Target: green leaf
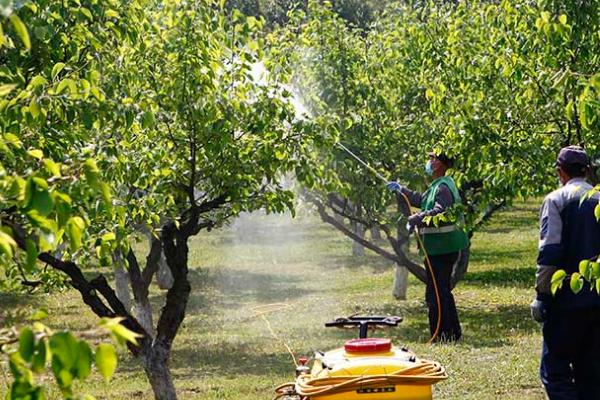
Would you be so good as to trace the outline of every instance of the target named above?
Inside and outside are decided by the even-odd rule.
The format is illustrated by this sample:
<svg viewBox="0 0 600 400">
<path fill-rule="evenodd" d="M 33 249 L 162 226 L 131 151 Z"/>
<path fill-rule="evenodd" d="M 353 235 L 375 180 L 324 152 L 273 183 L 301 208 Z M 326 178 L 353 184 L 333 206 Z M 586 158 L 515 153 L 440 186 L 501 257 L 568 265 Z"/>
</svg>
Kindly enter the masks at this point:
<svg viewBox="0 0 600 400">
<path fill-rule="evenodd" d="M 597 221 L 600 221 L 600 203 L 595 207 L 594 211 L 595 219 L 596 217 Z"/>
<path fill-rule="evenodd" d="M 115 233 L 111 232 L 105 233 L 107 234 L 102 235 L 101 240 L 104 241 L 109 242 L 107 241 L 112 241 L 116 240 L 116 236 Z"/>
<path fill-rule="evenodd" d="M 33 372 L 37 373 L 41 373 L 45 368 L 46 364 L 50 361 L 51 355 L 50 349 L 47 341 L 44 337 L 38 341 L 35 347 L 35 350 L 32 361 L 32 368 Z"/>
<path fill-rule="evenodd" d="M 91 349 L 89 345 L 84 341 L 79 341 L 78 348 L 76 365 L 75 366 L 76 371 L 75 375 L 78 379 L 83 380 L 89 376 L 91 372 L 93 358 L 93 354 Z"/>
<path fill-rule="evenodd" d="M 50 339 L 50 347 L 54 358 L 55 358 L 59 361 L 62 368 L 69 370 L 75 365 L 77 352 L 79 349 L 77 339 L 69 332 L 60 332 L 53 335 Z M 59 371 L 55 371 L 55 376 Z"/>
<path fill-rule="evenodd" d="M 551 282 L 551 292 L 554 296 L 555 295 L 557 290 L 561 287 L 564 280 L 566 276 L 566 272 L 563 270 L 558 270 L 552 275 Z"/>
<path fill-rule="evenodd" d="M 101 92 L 99 88 L 94 86 L 94 87 L 91 88 L 90 91 L 94 98 L 95 98 L 99 101 L 104 101 L 104 96 Z"/>
<path fill-rule="evenodd" d="M 591 262 L 591 268 L 592 274 L 591 272 L 592 277 L 597 279 L 600 278 L 600 262 L 596 262 Z"/>
<path fill-rule="evenodd" d="M 0 97 L 2 97 L 6 96 L 14 90 L 17 86 L 16 84 L 2 84 L 4 85 L 0 85 Z"/>
<path fill-rule="evenodd" d="M 275 150 L 275 155 L 276 159 L 281 161 L 285 159 L 287 155 L 285 151 L 279 150 Z"/>
<path fill-rule="evenodd" d="M 567 21 L 567 16 L 565 14 L 561 14 L 558 18 L 559 22 L 563 25 L 566 25 Z"/>
<path fill-rule="evenodd" d="M 37 177 L 33 177 L 28 180 L 28 184 L 26 188 L 26 207 L 28 211 L 33 210 L 37 211 L 42 216 L 48 216 L 54 208 L 54 201 L 48 190 L 48 186 L 46 181 Z"/>
<path fill-rule="evenodd" d="M 117 355 L 115 349 L 112 345 L 108 344 L 100 344 L 96 349 L 95 359 L 98 370 L 103 377 L 108 382 L 114 373 L 116 369 L 117 363 Z"/>
<path fill-rule="evenodd" d="M 53 68 L 51 74 L 52 79 L 54 80 L 59 73 L 64 69 L 65 65 L 65 63 L 59 62 L 60 63 L 56 63 Z"/>
<path fill-rule="evenodd" d="M 36 98 L 32 98 L 30 102 L 28 107 L 29 109 L 29 111 L 33 117 L 33 118 L 37 118 L 41 113 L 41 110 L 37 102 L 37 100 Z"/>
<path fill-rule="evenodd" d="M 66 225 L 65 232 L 69 239 L 71 250 L 74 251 L 80 248 L 82 243 L 82 239 L 83 231 L 85 228 L 85 224 L 82 218 L 77 216 L 70 218 Z"/>
<path fill-rule="evenodd" d="M 54 177 L 59 177 L 61 176 L 60 165 L 50 159 L 44 159 L 43 164 L 47 171 Z"/>
<path fill-rule="evenodd" d="M 12 258 L 17 245 L 15 241 L 11 236 L 4 232 L 5 231 L 0 230 L 0 254 L 3 253 L 9 258 Z"/>
<path fill-rule="evenodd" d="M 29 35 L 27 29 L 17 14 L 13 14 L 8 18 L 12 24 L 15 31 L 27 49 L 31 49 L 31 44 Z"/>
<path fill-rule="evenodd" d="M 155 122 L 155 118 L 153 113 L 148 111 L 149 112 L 144 112 L 142 116 L 141 124 L 143 129 L 149 128 L 153 126 Z"/>
<path fill-rule="evenodd" d="M 36 244 L 31 240 L 27 239 L 25 244 L 26 250 L 26 262 L 25 267 L 27 271 L 31 272 L 34 268 L 36 264 L 38 255 L 38 252 Z"/>
<path fill-rule="evenodd" d="M 36 75 L 29 83 L 28 88 L 32 89 L 33 88 L 47 84 L 49 82 L 44 77 L 40 75 Z"/>
<path fill-rule="evenodd" d="M 570 283 L 570 287 L 572 291 L 576 294 L 580 292 L 583 287 L 583 279 L 581 275 L 576 272 L 571 275 Z"/>
<path fill-rule="evenodd" d="M 101 320 L 100 326 L 108 330 L 116 341 L 121 344 L 128 342 L 136 345 L 138 344 L 137 339 L 143 336 L 139 334 L 130 330 L 120 323 L 125 319 L 120 317 L 118 318 L 106 318 L 106 317 Z"/>
<path fill-rule="evenodd" d="M 541 18 L 542 18 L 544 22 L 549 22 L 550 20 L 551 14 L 547 11 L 543 11 L 541 14 Z"/>
<path fill-rule="evenodd" d="M 93 17 L 92 14 L 89 9 L 88 9 L 84 7 L 79 7 L 79 12 L 85 16 L 88 20 L 93 21 Z"/>
<path fill-rule="evenodd" d="M 22 147 L 22 143 L 20 139 L 15 135 L 11 133 L 6 133 L 4 136 L 4 140 L 16 148 L 20 149 Z"/>
<path fill-rule="evenodd" d="M 42 150 L 36 149 L 32 149 L 27 151 L 27 153 L 31 156 L 40 160 L 44 157 Z"/>
<path fill-rule="evenodd" d="M 69 90 L 71 94 L 77 93 L 76 92 L 76 86 L 75 81 L 69 78 L 64 78 L 58 85 L 56 89 L 56 94 L 60 94 L 68 87 Z"/>
<path fill-rule="evenodd" d="M 112 209 L 112 198 L 111 194 L 110 187 L 106 182 L 102 182 L 101 184 L 100 182 L 100 191 L 103 201 L 110 213 Z"/>
<path fill-rule="evenodd" d="M 36 310 L 34 314 L 29 318 L 29 320 L 34 321 L 39 321 L 47 318 L 48 317 L 48 313 L 46 309 L 42 308 L 41 308 L 37 310 Z"/>
<path fill-rule="evenodd" d="M 591 269 L 590 260 L 581 260 L 579 264 L 579 273 L 584 277 L 589 280 L 588 276 L 591 276 Z"/>
<path fill-rule="evenodd" d="M 27 362 L 31 362 L 33 354 L 34 354 L 35 338 L 34 334 L 32 330 L 28 328 L 24 328 L 21 332 L 19 339 L 19 352 L 22 358 Z"/>
</svg>

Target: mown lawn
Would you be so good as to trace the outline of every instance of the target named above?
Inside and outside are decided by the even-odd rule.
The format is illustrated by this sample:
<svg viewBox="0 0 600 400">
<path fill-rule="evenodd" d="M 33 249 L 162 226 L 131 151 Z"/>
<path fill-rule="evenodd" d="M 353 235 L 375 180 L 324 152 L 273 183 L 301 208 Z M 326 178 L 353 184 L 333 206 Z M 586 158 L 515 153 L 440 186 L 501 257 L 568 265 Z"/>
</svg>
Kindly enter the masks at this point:
<svg viewBox="0 0 600 400">
<path fill-rule="evenodd" d="M 436 387 L 435 399 L 544 399 L 537 372 L 541 341 L 538 325 L 530 320 L 528 306 L 532 296 L 537 240 L 537 202 L 533 201 L 504 211 L 474 237 L 469 273 L 455 291 L 464 334 L 462 342 L 455 345 L 426 345 L 428 334 L 423 285 L 411 278 L 408 301 L 396 301 L 391 294 L 393 269 L 390 263 L 374 255 L 358 258 L 350 256 L 350 241 L 312 216 L 302 216 L 293 220 L 287 216 L 247 216 L 220 232 L 204 233 L 193 242 L 191 255 L 193 292 L 188 309 L 188 315 L 175 342 L 172 370 L 182 399 L 229 399 L 234 400 L 271 399 L 273 387 L 293 378 L 293 366 L 282 340 L 298 355 L 310 355 L 314 351 L 336 347 L 356 334 L 352 331 L 328 330 L 322 326 L 327 320 L 355 313 L 403 315 L 405 321 L 395 330 L 377 332 L 378 336 L 390 335 L 395 343 L 405 344 L 422 357 L 438 360 L 446 366 L 451 378 Z M 94 327 L 97 320 L 81 303 L 77 295 L 71 292 L 20 296 L 0 295 L 0 321 L 4 324 L 19 324 L 35 307 L 46 306 L 50 312 L 48 324 L 55 328 L 82 330 Z M 152 399 L 152 393 L 139 366 L 123 351 L 117 376 L 108 386 L 96 376 L 82 389 L 101 399 Z M 0 365 L 0 397 L 6 390 L 6 363 Z M 275 334 L 270 332 L 259 311 L 265 311 Z M 154 306 L 160 308 L 160 293 L 155 289 Z M 59 398 L 55 392 L 49 398 Z"/>
</svg>

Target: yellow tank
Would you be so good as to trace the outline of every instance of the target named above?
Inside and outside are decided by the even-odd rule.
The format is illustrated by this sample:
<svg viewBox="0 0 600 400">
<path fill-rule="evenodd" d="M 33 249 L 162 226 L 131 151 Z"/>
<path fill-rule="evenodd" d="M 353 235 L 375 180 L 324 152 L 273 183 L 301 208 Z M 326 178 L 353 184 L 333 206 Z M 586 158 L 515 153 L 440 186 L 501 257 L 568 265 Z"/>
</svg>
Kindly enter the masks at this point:
<svg viewBox="0 0 600 400">
<path fill-rule="evenodd" d="M 291 400 L 432 400 L 432 385 L 447 378 L 444 368 L 439 363 L 421 359 L 407 349 L 393 346 L 390 339 L 376 338 L 366 338 L 367 328 L 371 326 L 395 326 L 401 319 L 397 317 L 352 317 L 348 319 L 340 319 L 325 325 L 345 327 L 357 325 L 361 327 L 361 338 L 347 341 L 343 347 L 326 352 L 316 352 L 312 367 L 307 366 L 308 359 L 300 359 L 300 364 L 296 370 L 297 377 L 295 382 L 278 387 L 276 399 Z"/>
<path fill-rule="evenodd" d="M 415 366 L 419 362 L 414 354 L 394 346 L 388 351 L 364 353 L 358 352 L 347 352 L 343 347 L 322 354 L 317 354 L 310 375 L 312 379 L 343 377 L 366 377 L 391 375 Z M 430 384 L 423 385 L 413 384 L 398 384 L 391 381 L 371 384 L 366 383 L 355 388 L 351 391 L 346 391 L 339 393 L 319 395 L 310 398 L 314 400 L 349 400 L 353 399 L 372 400 L 432 400 L 432 390 Z"/>
</svg>

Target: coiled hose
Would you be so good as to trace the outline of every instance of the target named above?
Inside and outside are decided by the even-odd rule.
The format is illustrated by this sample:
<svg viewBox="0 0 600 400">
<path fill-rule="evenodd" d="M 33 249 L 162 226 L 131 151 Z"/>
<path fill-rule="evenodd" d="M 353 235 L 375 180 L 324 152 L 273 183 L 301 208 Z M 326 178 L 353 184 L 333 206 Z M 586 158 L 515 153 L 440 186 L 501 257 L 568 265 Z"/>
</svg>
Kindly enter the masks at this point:
<svg viewBox="0 0 600 400">
<path fill-rule="evenodd" d="M 275 390 L 277 394 L 273 400 L 281 399 L 285 396 L 293 395 L 298 396 L 302 399 L 308 399 L 312 397 L 319 396 L 332 395 L 357 390 L 369 386 L 386 384 L 391 385 L 432 385 L 448 377 L 443 366 L 436 362 L 422 359 L 416 361 L 415 365 L 405 369 L 399 370 L 390 374 L 353 376 L 354 375 L 317 378 L 312 378 L 311 375 L 307 375 L 298 377 L 296 382 L 292 382 L 281 385 Z"/>
</svg>

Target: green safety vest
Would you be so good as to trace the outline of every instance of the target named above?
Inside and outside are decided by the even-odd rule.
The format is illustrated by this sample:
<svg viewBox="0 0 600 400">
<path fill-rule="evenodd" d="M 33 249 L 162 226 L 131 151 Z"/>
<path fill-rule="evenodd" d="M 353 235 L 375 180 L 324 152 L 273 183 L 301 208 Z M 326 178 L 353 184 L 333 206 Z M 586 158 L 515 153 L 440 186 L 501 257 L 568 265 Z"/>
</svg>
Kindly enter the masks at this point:
<svg viewBox="0 0 600 400">
<path fill-rule="evenodd" d="M 425 248 L 429 255 L 438 255 L 456 252 L 467 248 L 469 244 L 469 240 L 466 232 L 455 224 L 437 227 L 430 226 L 419 228 L 419 234 L 422 235 Z M 461 203 L 461 199 L 454 180 L 448 176 L 443 176 L 433 181 L 425 193 L 421 209 L 425 211 L 433 209 L 438 188 L 441 184 L 445 184 L 450 190 L 453 196 L 455 203 Z"/>
</svg>

